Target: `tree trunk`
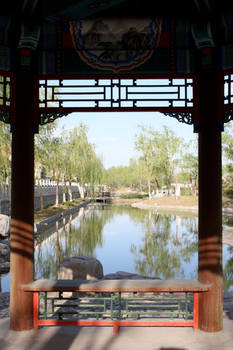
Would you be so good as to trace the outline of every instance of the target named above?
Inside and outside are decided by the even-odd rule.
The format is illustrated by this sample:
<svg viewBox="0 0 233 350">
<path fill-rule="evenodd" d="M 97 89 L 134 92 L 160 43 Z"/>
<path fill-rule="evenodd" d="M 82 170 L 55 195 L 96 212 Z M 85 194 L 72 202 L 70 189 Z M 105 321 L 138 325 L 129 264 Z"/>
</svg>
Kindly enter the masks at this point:
<svg viewBox="0 0 233 350">
<path fill-rule="evenodd" d="M 59 204 L 59 180 L 60 182 L 59 176 L 56 181 L 56 200 L 55 205 L 58 206 Z"/>
<path fill-rule="evenodd" d="M 142 185 L 142 179 L 140 176 L 139 182 L 139 186 L 141 194 L 143 190 Z"/>
<path fill-rule="evenodd" d="M 169 196 L 170 190 L 170 186 L 167 174 L 166 177 L 166 185 L 168 193 Z"/>
<path fill-rule="evenodd" d="M 156 184 L 158 191 L 159 189 L 159 183 L 156 177 L 155 180 Z"/>
<path fill-rule="evenodd" d="M 42 187 L 41 186 L 39 177 L 37 178 L 38 184 L 38 186 L 40 198 L 40 209 L 44 209 L 43 200 L 43 196 Z"/>
<path fill-rule="evenodd" d="M 151 184 L 150 177 L 147 178 L 148 188 L 148 193 L 150 199 L 151 191 Z"/>
<path fill-rule="evenodd" d="M 68 192 L 70 202 L 71 201 L 73 200 L 72 193 L 71 181 L 69 181 Z"/>
<path fill-rule="evenodd" d="M 80 198 L 83 199 L 84 199 L 84 189 L 82 185 L 80 184 L 78 184 L 79 194 L 80 192 Z"/>
<path fill-rule="evenodd" d="M 63 191 L 63 202 L 66 202 L 66 182 L 64 178 Z"/>
<path fill-rule="evenodd" d="M 40 209 L 44 209 L 43 200 L 43 195 L 42 188 L 40 183 L 40 179 L 39 170 L 38 162 L 35 162 L 36 166 L 35 164 L 35 169 L 36 179 L 38 183 L 38 187 L 40 198 Z"/>
</svg>

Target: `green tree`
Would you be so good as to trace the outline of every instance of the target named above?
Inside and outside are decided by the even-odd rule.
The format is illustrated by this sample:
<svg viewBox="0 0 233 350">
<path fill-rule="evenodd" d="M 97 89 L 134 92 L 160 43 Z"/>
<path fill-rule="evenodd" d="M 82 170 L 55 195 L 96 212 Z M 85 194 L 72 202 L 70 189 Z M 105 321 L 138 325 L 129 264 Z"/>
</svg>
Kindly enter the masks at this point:
<svg viewBox="0 0 233 350">
<path fill-rule="evenodd" d="M 89 143 L 87 135 L 88 128 L 84 124 L 80 123 L 78 127 L 69 132 L 69 133 L 65 140 L 65 157 L 64 161 L 65 165 L 65 177 L 69 182 L 71 186 L 71 181 L 76 180 L 79 186 L 79 190 L 81 198 L 84 198 L 84 188 L 85 184 L 89 184 L 92 195 L 94 195 L 95 185 L 100 183 L 102 175 L 103 169 L 103 165 L 101 159 L 96 155 L 95 148 L 93 144 Z"/>
<path fill-rule="evenodd" d="M 164 125 L 162 132 L 158 132 L 149 127 L 139 126 L 140 132 L 136 135 L 135 144 L 136 150 L 139 152 L 141 161 L 144 166 L 144 172 L 147 179 L 148 188 L 149 196 L 151 192 L 151 182 L 154 181 L 157 188 L 160 188 L 162 184 L 164 178 L 167 188 L 170 189 L 171 183 L 174 177 L 174 171 L 177 164 L 177 160 L 180 156 L 180 148 L 182 143 L 182 139 L 176 136 L 174 132 Z"/>
<path fill-rule="evenodd" d="M 225 131 L 223 135 L 222 142 L 223 153 L 225 160 L 226 164 L 224 167 L 224 185 L 227 187 L 233 187 L 233 124 L 231 123 L 225 127 Z"/>
<path fill-rule="evenodd" d="M 198 149 L 197 143 L 197 139 L 196 139 L 191 142 L 191 144 L 184 144 L 185 153 L 183 153 L 181 158 L 180 167 L 181 171 L 179 177 L 181 182 L 191 183 L 192 187 L 192 192 L 195 196 L 197 194 L 198 176 L 198 162 L 197 147 Z"/>
<path fill-rule="evenodd" d="M 37 180 L 39 192 L 40 194 L 40 206 L 42 210 L 44 206 L 43 203 L 43 196 L 42 189 L 40 183 L 41 174 L 43 167 L 44 169 L 48 168 L 47 162 L 49 150 L 50 148 L 50 142 L 55 131 L 57 126 L 56 122 L 52 123 L 50 123 L 43 126 L 40 126 L 39 132 L 40 133 L 35 135 L 35 179 Z"/>
<path fill-rule="evenodd" d="M 8 183 L 10 183 L 11 171 L 11 137 L 9 125 L 0 122 L 0 184 L 4 185 L 4 186 Z"/>
<path fill-rule="evenodd" d="M 49 147 L 47 151 L 47 157 L 44 164 L 45 164 L 46 168 L 52 173 L 52 177 L 56 182 L 56 205 L 60 204 L 59 203 L 59 184 L 62 179 L 62 176 L 65 170 L 64 171 L 65 162 L 64 141 L 62 137 L 54 137 L 49 140 Z"/>
<path fill-rule="evenodd" d="M 138 161 L 134 159 L 130 159 L 130 163 L 129 166 L 124 166 L 112 167 L 108 169 L 105 170 L 103 174 L 103 183 L 108 186 L 111 187 L 115 188 L 126 187 L 130 187 L 133 189 L 140 188 L 139 184 L 141 184 L 140 180 L 140 176 L 139 161 Z"/>
</svg>

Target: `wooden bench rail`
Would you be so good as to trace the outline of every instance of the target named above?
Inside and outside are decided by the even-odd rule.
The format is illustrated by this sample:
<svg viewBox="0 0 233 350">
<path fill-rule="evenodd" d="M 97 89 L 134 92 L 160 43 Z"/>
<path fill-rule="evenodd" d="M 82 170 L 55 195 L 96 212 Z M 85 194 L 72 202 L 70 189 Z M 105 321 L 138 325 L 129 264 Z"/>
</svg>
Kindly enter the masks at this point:
<svg viewBox="0 0 233 350">
<path fill-rule="evenodd" d="M 28 284 L 22 286 L 23 291 L 32 292 L 53 292 L 58 291 L 63 292 L 67 291 L 74 292 L 141 292 L 188 292 L 204 292 L 209 290 L 211 286 L 206 284 L 201 283 L 197 280 L 100 280 L 93 282 L 94 281 L 78 280 L 38 280 Z"/>
<path fill-rule="evenodd" d="M 89 326 L 112 326 L 114 333 L 118 333 L 118 328 L 122 326 L 189 326 L 198 329 L 198 293 L 206 292 L 210 289 L 211 285 L 203 284 L 196 280 L 100 280 L 93 282 L 94 281 L 72 280 L 58 280 L 54 281 L 48 280 L 38 280 L 26 285 L 22 285 L 22 289 L 26 292 L 33 292 L 34 314 L 34 327 L 39 329 L 39 326 L 59 326 L 66 325 Z M 66 320 L 42 319 L 39 318 L 39 292 L 57 292 L 96 293 L 154 293 L 193 293 L 193 320 L 174 320 L 170 321 L 158 320 L 147 321 L 141 320 L 134 321 L 134 320 Z"/>
</svg>

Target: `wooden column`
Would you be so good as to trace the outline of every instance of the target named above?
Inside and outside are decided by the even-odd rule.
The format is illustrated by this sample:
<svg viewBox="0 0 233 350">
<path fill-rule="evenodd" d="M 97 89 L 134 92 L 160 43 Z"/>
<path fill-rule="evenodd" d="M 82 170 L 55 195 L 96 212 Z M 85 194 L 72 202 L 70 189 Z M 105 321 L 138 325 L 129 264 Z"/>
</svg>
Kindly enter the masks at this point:
<svg viewBox="0 0 233 350">
<path fill-rule="evenodd" d="M 205 71 L 200 74 L 200 90 L 199 95 L 200 101 L 200 121 L 199 144 L 199 247 L 198 270 L 200 282 L 212 284 L 211 290 L 206 293 L 200 293 L 199 300 L 199 328 L 205 331 L 214 332 L 222 330 L 222 199 L 221 146 L 221 133 L 219 125 L 221 111 L 221 107 L 219 102 L 222 88 L 218 81 L 217 72 L 211 71 Z"/>
<path fill-rule="evenodd" d="M 33 238 L 34 216 L 34 144 L 33 121 L 33 102 L 34 98 L 33 79 L 33 75 L 29 72 L 18 72 L 16 75 L 16 119 L 12 136 L 12 180 L 11 213 L 11 233 L 10 292 L 10 325 L 11 329 L 19 331 L 33 328 L 33 303 L 32 294 L 21 291 L 21 284 L 33 281 L 34 259 L 34 243 Z"/>
</svg>

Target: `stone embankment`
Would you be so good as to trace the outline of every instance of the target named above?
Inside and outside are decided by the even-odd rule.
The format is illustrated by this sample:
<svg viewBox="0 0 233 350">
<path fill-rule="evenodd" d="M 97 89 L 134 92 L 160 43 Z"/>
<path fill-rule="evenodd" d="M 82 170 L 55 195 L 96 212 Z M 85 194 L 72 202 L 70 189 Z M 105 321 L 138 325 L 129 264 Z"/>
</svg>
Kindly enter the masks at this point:
<svg viewBox="0 0 233 350">
<path fill-rule="evenodd" d="M 55 205 L 56 201 L 56 187 L 54 186 L 42 186 L 41 189 L 43 197 L 43 204 L 44 208 L 49 207 L 47 206 Z M 10 202 L 8 196 L 4 195 L 5 194 L 0 193 L 0 213 L 7 215 L 10 215 Z M 35 186 L 34 193 L 34 206 L 35 210 L 37 210 L 41 209 L 40 196 L 40 192 L 38 186 Z M 79 198 L 80 196 L 79 191 L 77 186 L 72 186 L 71 189 L 73 198 Z M 63 194 L 63 186 L 59 186 L 59 191 L 58 198 L 60 204 L 64 201 Z M 65 196 L 65 200 L 68 201 L 69 199 L 68 192 L 68 188 L 66 188 L 66 191 L 64 195 Z"/>
<path fill-rule="evenodd" d="M 84 208 L 92 202 L 92 200 L 87 200 L 83 202 L 82 203 L 71 208 L 63 211 L 59 213 L 45 219 L 39 222 L 34 225 L 34 232 L 38 234 L 48 230 L 52 226 L 58 221 L 64 218 L 77 212 L 80 208 Z"/>
</svg>

